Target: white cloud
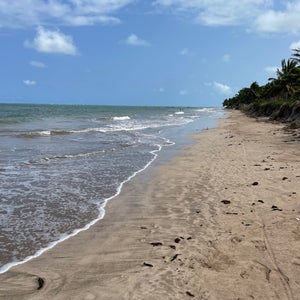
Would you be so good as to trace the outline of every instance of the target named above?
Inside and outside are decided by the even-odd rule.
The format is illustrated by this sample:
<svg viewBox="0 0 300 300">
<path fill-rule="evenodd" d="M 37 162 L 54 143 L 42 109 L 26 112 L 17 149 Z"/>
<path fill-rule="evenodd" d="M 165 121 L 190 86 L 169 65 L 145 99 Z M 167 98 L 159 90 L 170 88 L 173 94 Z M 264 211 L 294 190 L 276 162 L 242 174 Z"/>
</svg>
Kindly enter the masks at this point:
<svg viewBox="0 0 300 300">
<path fill-rule="evenodd" d="M 118 18 L 114 17 L 106 16 L 74 16 L 76 17 L 71 16 L 67 16 L 66 18 L 65 16 L 65 21 L 66 21 L 68 25 L 75 26 L 90 26 L 98 23 L 109 24 L 120 24 L 121 22 Z"/>
<path fill-rule="evenodd" d="M 39 68 L 46 68 L 47 67 L 43 62 L 35 61 L 31 61 L 30 64 L 31 66 Z"/>
<path fill-rule="evenodd" d="M 223 94 L 227 95 L 232 93 L 232 89 L 228 85 L 217 82 L 214 82 L 213 85 L 214 89 L 220 93 Z"/>
<path fill-rule="evenodd" d="M 207 26 L 232 26 L 241 25 L 261 32 L 280 33 L 286 32 L 291 33 L 300 33 L 300 0 L 279 1 L 267 0 L 200 0 L 157 0 L 153 3 L 158 7 L 163 9 L 167 9 L 172 13 L 183 15 L 197 23 Z"/>
<path fill-rule="evenodd" d="M 183 15 L 197 23 L 207 26 L 225 26 L 244 25 L 250 28 L 254 28 L 259 31 L 268 32 L 300 32 L 300 0 L 279 1 L 269 0 L 178 0 L 151 0 L 152 4 L 160 9 L 161 13 L 167 10 L 173 13 Z M 58 26 L 62 25 L 77 26 L 82 26 L 98 24 L 117 24 L 121 22 L 119 18 L 113 15 L 124 8 L 138 1 L 136 0 L 25 0 L 21 1 L 13 0 L 0 0 L 0 28 L 4 27 L 19 28 L 42 25 L 46 26 L 53 25 Z"/>
<path fill-rule="evenodd" d="M 295 1 L 290 1 L 286 3 L 284 10 L 277 10 L 271 9 L 265 12 L 258 16 L 255 22 L 255 26 L 259 31 L 268 32 L 289 32 L 296 33 L 300 31 L 300 0 L 293 0 Z"/>
<path fill-rule="evenodd" d="M 43 0 L 26 0 L 21 1 L 11 0 L 0 0 L 0 27 L 6 27 L 19 28 L 31 26 L 46 25 L 69 25 L 74 26 L 91 25 L 99 23 L 108 24 L 113 24 L 120 23 L 120 20 L 112 15 L 124 7 L 136 1 L 137 0 L 63 0 L 51 0 L 47 1 Z"/>
<path fill-rule="evenodd" d="M 210 26 L 223 26 L 243 24 L 250 24 L 263 10 L 263 12 L 272 7 L 273 1 L 271 0 L 255 0 L 251 1 L 241 0 L 173 0 L 156 0 L 154 4 L 163 8 L 170 8 L 172 12 L 180 14 L 186 14 L 194 19 L 195 22 Z"/>
<path fill-rule="evenodd" d="M 289 46 L 290 50 L 299 49 L 300 49 L 300 40 L 296 42 L 294 42 Z"/>
<path fill-rule="evenodd" d="M 37 34 L 33 41 L 25 41 L 24 45 L 29 48 L 33 48 L 39 52 L 50 53 L 60 53 L 70 55 L 76 55 L 77 51 L 76 47 L 73 43 L 72 37 L 64 34 L 58 30 L 54 31 L 47 30 L 42 27 L 37 27 Z"/>
<path fill-rule="evenodd" d="M 28 80 L 27 78 L 27 80 L 23 80 L 23 82 L 25 85 L 30 86 L 36 85 L 36 81 L 32 80 Z"/>
<path fill-rule="evenodd" d="M 264 71 L 268 73 L 272 73 L 272 74 L 277 72 L 278 67 L 274 66 L 268 66 L 264 68 Z"/>
<path fill-rule="evenodd" d="M 296 13 L 290 14 L 279 12 L 270 11 L 265 14 L 257 18 L 256 22 L 256 26 L 259 31 L 268 32 L 298 32 L 300 29 L 300 14 L 294 14 Z"/>
<path fill-rule="evenodd" d="M 128 36 L 125 42 L 127 44 L 133 46 L 150 46 L 150 43 L 145 40 L 144 40 L 140 38 L 134 34 L 130 34 L 132 35 Z"/>
<path fill-rule="evenodd" d="M 183 15 L 197 23 L 207 26 L 228 26 L 243 25 L 249 28 L 254 28 L 259 31 L 268 32 L 300 32 L 300 0 L 279 1 L 269 0 L 177 0 L 151 0 L 150 3 L 161 10 L 159 12 L 169 11 L 172 13 Z M 0 28 L 4 27 L 19 28 L 44 25 L 45 26 L 53 25 L 58 26 L 64 25 L 75 26 L 84 26 L 98 24 L 118 24 L 122 21 L 114 15 L 122 9 L 132 4 L 137 2 L 137 0 L 33 0 L 25 0 L 21 1 L 13 0 L 0 0 Z"/>
<path fill-rule="evenodd" d="M 224 54 L 222 58 L 222 61 L 225 63 L 229 63 L 231 59 L 231 56 L 228 54 Z"/>
<path fill-rule="evenodd" d="M 187 90 L 183 89 L 184 90 L 180 90 L 179 93 L 182 97 L 183 96 L 187 95 L 188 91 L 187 93 Z"/>
</svg>

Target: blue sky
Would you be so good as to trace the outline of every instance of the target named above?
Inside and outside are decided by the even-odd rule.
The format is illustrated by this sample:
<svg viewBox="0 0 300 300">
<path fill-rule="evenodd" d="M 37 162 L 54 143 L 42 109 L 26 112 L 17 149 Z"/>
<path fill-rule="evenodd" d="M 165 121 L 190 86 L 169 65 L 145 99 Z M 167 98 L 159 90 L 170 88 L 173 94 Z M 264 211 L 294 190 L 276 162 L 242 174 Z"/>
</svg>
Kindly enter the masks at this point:
<svg viewBox="0 0 300 300">
<path fill-rule="evenodd" d="M 221 106 L 223 100 L 233 95 L 241 88 L 250 85 L 254 80 L 264 85 L 269 77 L 274 77 L 276 68 L 280 66 L 281 59 L 290 57 L 293 48 L 300 48 L 300 1 L 243 0 L 71 0 L 0 0 L 0 43 L 1 63 L 0 78 L 1 82 L 0 95 L 0 102 L 121 105 L 206 106 Z"/>
</svg>

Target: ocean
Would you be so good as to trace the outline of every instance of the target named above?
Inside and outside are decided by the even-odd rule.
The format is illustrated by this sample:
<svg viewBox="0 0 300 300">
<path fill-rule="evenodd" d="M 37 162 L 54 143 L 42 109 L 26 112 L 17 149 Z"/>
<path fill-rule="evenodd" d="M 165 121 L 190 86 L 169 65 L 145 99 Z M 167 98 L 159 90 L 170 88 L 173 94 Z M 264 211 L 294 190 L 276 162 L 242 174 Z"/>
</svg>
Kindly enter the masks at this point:
<svg viewBox="0 0 300 300">
<path fill-rule="evenodd" d="M 70 105 L 0 104 L 0 274 L 6 271 L 12 266 L 27 261 L 63 240 L 87 228 L 104 217 L 106 203 L 120 193 L 122 186 L 137 174 L 145 169 L 158 158 L 166 159 L 179 152 L 182 147 L 192 142 L 187 136 L 215 125 L 215 120 L 225 114 L 221 108 L 158 107 L 139 107 Z"/>
</svg>

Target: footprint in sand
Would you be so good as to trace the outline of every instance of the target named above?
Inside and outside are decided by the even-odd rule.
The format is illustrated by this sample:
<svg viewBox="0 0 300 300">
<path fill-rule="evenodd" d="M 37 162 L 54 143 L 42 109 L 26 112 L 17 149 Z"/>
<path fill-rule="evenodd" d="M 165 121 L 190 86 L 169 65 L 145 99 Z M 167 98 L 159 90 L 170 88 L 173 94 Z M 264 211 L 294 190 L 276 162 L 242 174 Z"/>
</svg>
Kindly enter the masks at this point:
<svg viewBox="0 0 300 300">
<path fill-rule="evenodd" d="M 235 244 L 242 242 L 242 238 L 237 236 L 231 238 L 231 242 Z"/>
<path fill-rule="evenodd" d="M 255 240 L 251 242 L 254 244 L 255 248 L 261 251 L 266 251 L 267 248 L 265 242 L 261 240 Z"/>
</svg>

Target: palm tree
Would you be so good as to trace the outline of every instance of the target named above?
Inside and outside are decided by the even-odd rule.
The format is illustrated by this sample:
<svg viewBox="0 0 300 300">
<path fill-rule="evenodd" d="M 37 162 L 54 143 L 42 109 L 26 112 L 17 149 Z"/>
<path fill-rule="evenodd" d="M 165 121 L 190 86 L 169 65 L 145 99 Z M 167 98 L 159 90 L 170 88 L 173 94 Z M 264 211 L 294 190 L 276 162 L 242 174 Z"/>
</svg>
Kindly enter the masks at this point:
<svg viewBox="0 0 300 300">
<path fill-rule="evenodd" d="M 297 65 L 297 61 L 293 59 L 288 59 L 287 62 L 284 58 L 281 62 L 281 70 L 277 69 L 277 73 L 278 79 L 282 79 L 283 77 L 288 75 L 289 74 L 294 70 Z"/>
<path fill-rule="evenodd" d="M 281 62 L 281 68 L 278 68 L 276 72 L 276 78 L 269 78 L 269 82 L 263 86 L 259 86 L 257 82 L 253 82 L 249 88 L 243 88 L 233 97 L 225 100 L 223 104 L 225 107 L 232 108 L 241 108 L 249 106 L 250 109 L 254 109 L 258 112 L 262 109 L 266 114 L 268 106 L 273 111 L 283 104 L 289 104 L 300 100 L 300 48 L 297 49 L 293 49 L 293 57 L 287 60 L 283 59 Z"/>
<path fill-rule="evenodd" d="M 289 96 L 293 96 L 298 88 L 296 83 L 299 76 L 299 67 L 297 67 L 298 62 L 296 60 L 292 59 L 288 59 L 287 62 L 284 58 L 281 62 L 281 69 L 277 69 L 277 78 L 269 78 L 270 83 L 270 94 L 277 94 L 277 96 L 280 96 L 286 98 Z"/>
<path fill-rule="evenodd" d="M 291 55 L 294 56 L 290 59 L 296 61 L 297 64 L 300 64 L 300 48 L 293 49 L 294 53 Z"/>
<path fill-rule="evenodd" d="M 255 98 L 259 98 L 260 94 L 260 87 L 259 85 L 256 81 L 252 83 L 250 87 L 251 92 L 252 92 L 255 97 Z"/>
</svg>

